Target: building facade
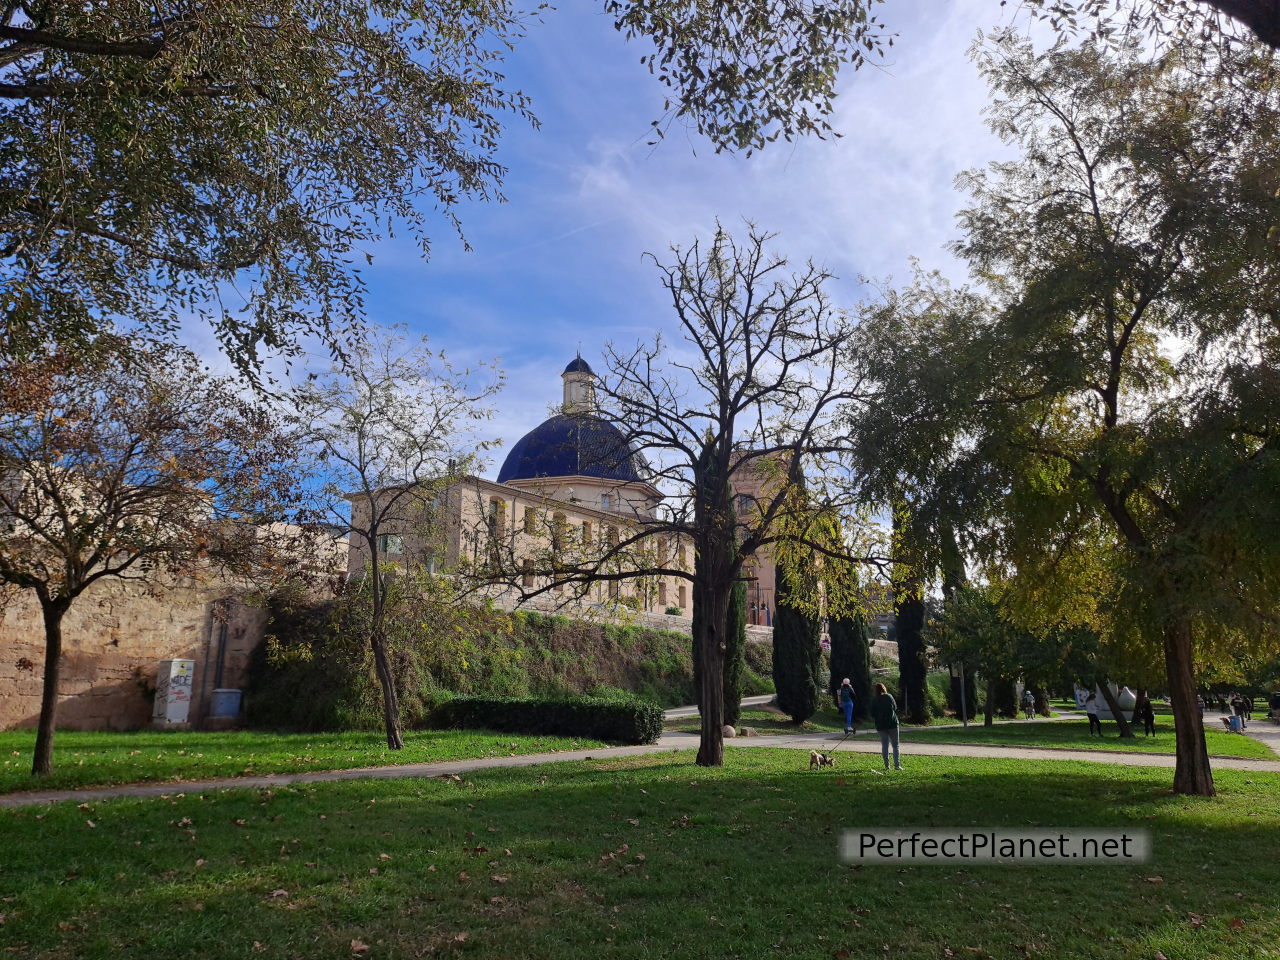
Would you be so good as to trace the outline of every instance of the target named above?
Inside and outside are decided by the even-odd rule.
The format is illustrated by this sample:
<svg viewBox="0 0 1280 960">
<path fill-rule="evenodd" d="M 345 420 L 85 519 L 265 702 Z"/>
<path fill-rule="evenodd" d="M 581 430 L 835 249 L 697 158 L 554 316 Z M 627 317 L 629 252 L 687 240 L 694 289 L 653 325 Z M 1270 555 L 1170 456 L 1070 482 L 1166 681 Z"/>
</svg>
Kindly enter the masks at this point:
<svg viewBox="0 0 1280 960">
<path fill-rule="evenodd" d="M 595 375 L 586 361 L 577 356 L 562 372 L 562 402 L 558 411 L 513 444 L 494 481 L 474 476 L 462 478 L 421 505 L 422 518 L 390 525 L 378 544 L 388 563 L 411 559 L 426 563 L 429 569 L 483 571 L 487 563 L 506 575 L 506 584 L 496 583 L 481 591 L 504 607 L 599 609 L 607 614 L 619 607 L 652 614 L 690 615 L 692 601 L 690 581 L 678 576 L 650 577 L 627 576 L 627 562 L 693 572 L 693 548 L 687 539 L 672 535 L 643 536 L 646 526 L 658 524 L 663 494 L 649 481 L 647 465 L 616 426 L 598 415 L 594 394 Z M 563 556 L 566 566 L 586 563 L 637 537 L 608 570 L 620 578 L 581 585 L 558 585 L 548 570 L 553 556 Z M 368 547 L 352 538 L 349 572 L 355 576 L 368 565 Z M 369 508 L 353 498 L 357 528 Z"/>
</svg>

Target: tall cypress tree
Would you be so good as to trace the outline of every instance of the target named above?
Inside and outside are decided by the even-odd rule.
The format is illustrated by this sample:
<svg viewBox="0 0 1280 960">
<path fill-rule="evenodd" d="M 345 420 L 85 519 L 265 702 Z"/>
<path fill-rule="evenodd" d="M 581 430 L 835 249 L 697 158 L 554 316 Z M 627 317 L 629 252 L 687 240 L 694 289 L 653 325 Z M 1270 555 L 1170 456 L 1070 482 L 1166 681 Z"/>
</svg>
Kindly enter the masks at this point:
<svg viewBox="0 0 1280 960">
<path fill-rule="evenodd" d="M 741 713 L 742 687 L 746 637 L 746 583 L 740 580 L 735 584 L 728 613 L 730 618 L 725 632 L 726 646 L 724 673 L 724 718 L 726 724 L 737 726 Z"/>
<path fill-rule="evenodd" d="M 927 691 L 927 670 L 923 637 L 925 611 L 923 599 L 917 593 L 908 593 L 899 600 L 896 607 L 896 639 L 898 644 L 899 668 L 900 711 L 906 722 L 914 724 L 927 724 L 931 721 Z"/>
<path fill-rule="evenodd" d="M 855 703 L 854 719 L 865 719 L 868 715 L 871 692 L 871 675 L 869 639 L 865 618 L 859 615 L 851 618 L 840 618 L 830 621 L 829 630 L 831 644 L 829 692 L 839 707 L 837 694 L 843 678 L 849 677 L 854 691 Z"/>
<path fill-rule="evenodd" d="M 796 588 L 791 575 L 785 574 L 779 567 L 774 628 L 772 668 L 778 707 L 798 724 L 810 718 L 816 711 L 822 695 L 820 624 L 792 606 L 791 599 Z"/>
</svg>

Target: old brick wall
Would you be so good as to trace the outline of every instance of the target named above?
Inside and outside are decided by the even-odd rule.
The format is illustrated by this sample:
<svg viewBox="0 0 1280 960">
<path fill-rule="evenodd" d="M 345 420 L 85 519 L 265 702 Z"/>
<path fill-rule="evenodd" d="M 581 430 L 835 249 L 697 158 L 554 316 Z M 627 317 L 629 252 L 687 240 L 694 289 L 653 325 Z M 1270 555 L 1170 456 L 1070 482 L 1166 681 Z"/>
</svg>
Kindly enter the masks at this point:
<svg viewBox="0 0 1280 960">
<path fill-rule="evenodd" d="M 172 586 L 153 595 L 138 584 L 100 581 L 74 602 L 63 621 L 64 649 L 57 726 L 68 729 L 131 729 L 149 725 L 158 661 L 183 657 L 196 661 L 190 722 L 198 724 L 206 718 L 214 685 L 219 632 L 213 612 L 216 603 L 237 593 L 224 584 Z M 39 605 L 28 590 L 10 596 L 0 608 L 0 729 L 35 725 L 39 715 L 44 658 L 43 625 Z M 243 686 L 250 654 L 262 638 L 267 611 L 237 601 L 229 605 L 221 686 L 234 689 Z"/>
</svg>

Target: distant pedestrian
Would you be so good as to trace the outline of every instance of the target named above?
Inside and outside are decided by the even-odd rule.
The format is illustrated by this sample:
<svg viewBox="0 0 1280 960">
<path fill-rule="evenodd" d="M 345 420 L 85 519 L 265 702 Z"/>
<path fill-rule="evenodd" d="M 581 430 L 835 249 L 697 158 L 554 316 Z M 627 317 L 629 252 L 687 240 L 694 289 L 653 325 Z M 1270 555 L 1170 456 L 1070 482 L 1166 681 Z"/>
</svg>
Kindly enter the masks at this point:
<svg viewBox="0 0 1280 960">
<path fill-rule="evenodd" d="M 1035 696 L 1029 687 L 1023 691 L 1022 702 L 1025 719 L 1029 720 L 1033 718 L 1035 710 Z"/>
<path fill-rule="evenodd" d="M 1085 703 L 1085 709 L 1088 717 L 1089 727 L 1089 733 L 1092 738 L 1096 730 L 1098 736 L 1102 737 L 1102 730 L 1098 713 L 1098 705 L 1095 693 L 1090 692 Z"/>
<path fill-rule="evenodd" d="M 874 689 L 875 695 L 870 706 L 870 712 L 881 741 L 883 758 L 885 769 L 889 769 L 889 750 L 892 745 L 894 769 L 901 770 L 899 747 L 899 721 L 896 709 L 896 702 L 883 683 L 877 683 Z"/>
<path fill-rule="evenodd" d="M 849 678 L 844 678 L 839 689 L 839 701 L 845 717 L 845 734 L 854 734 L 853 718 L 855 703 L 854 691 Z"/>
<path fill-rule="evenodd" d="M 1154 736 L 1154 712 L 1152 703 L 1149 696 L 1144 692 L 1139 696 L 1135 711 L 1135 719 L 1142 721 L 1145 736 Z"/>
</svg>

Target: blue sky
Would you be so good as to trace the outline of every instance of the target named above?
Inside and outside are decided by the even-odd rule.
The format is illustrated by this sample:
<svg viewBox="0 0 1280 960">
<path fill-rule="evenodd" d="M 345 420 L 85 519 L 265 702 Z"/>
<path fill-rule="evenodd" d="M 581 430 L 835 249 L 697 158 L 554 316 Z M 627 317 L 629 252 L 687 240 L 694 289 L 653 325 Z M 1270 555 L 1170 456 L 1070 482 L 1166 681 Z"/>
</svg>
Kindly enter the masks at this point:
<svg viewBox="0 0 1280 960">
<path fill-rule="evenodd" d="M 746 217 L 779 234 L 777 249 L 799 260 L 812 256 L 842 278 L 831 289 L 838 304 L 852 306 L 867 294 L 858 277 L 905 279 L 911 256 L 956 275 L 958 268 L 943 246 L 955 236 L 954 215 L 962 200 L 952 186 L 955 174 L 1005 153 L 981 121 L 986 90 L 965 52 L 979 30 L 996 26 L 1002 13 L 996 0 L 897 0 L 883 9 L 898 37 L 884 66 L 845 73 L 833 123 L 843 139 L 774 144 L 750 159 L 719 155 L 677 126 L 657 148 L 647 146 L 648 123 L 660 116 L 662 88 L 638 62 L 643 47 L 626 43 L 592 2 L 549 12 L 507 62 L 510 83 L 531 95 L 542 129 L 511 121 L 499 157 L 509 167 L 503 204 L 469 204 L 461 210 L 470 253 L 443 222 L 434 232 L 431 260 L 421 261 L 407 243 L 390 241 L 373 248 L 374 266 L 367 270 L 369 319 L 382 324 L 404 323 L 460 362 L 497 358 L 509 378 L 491 432 L 505 441 L 487 472 L 491 476 L 514 441 L 544 418 L 560 396 L 559 372 L 579 347 L 593 361 L 604 342 L 630 343 L 670 327 L 670 314 L 653 268 L 641 255 L 709 234 L 717 217 L 733 229 Z"/>
</svg>

